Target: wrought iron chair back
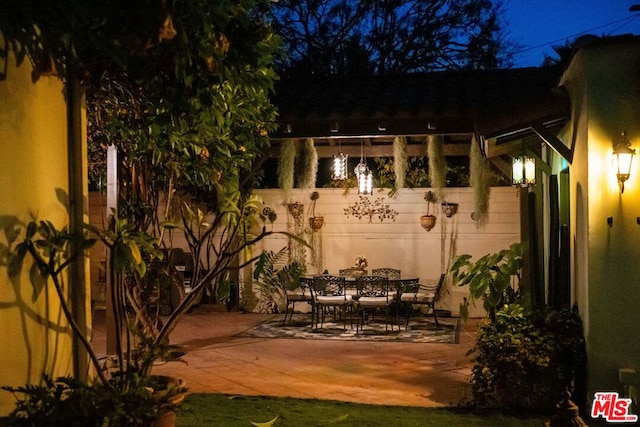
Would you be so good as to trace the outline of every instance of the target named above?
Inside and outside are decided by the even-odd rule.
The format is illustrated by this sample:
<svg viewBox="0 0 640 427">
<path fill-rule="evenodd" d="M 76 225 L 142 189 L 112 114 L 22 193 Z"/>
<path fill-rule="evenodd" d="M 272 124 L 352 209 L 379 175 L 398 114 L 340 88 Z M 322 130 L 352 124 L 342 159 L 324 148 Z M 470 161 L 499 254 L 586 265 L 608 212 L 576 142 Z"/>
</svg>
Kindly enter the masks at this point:
<svg viewBox="0 0 640 427">
<path fill-rule="evenodd" d="M 386 299 L 393 298 L 389 291 L 389 281 L 387 277 L 372 275 L 367 275 L 356 278 L 356 288 L 359 297 L 385 297 Z"/>
<path fill-rule="evenodd" d="M 411 315 L 413 305 L 423 305 L 429 307 L 432 312 L 436 326 L 439 327 L 435 305 L 439 298 L 441 290 L 444 284 L 446 278 L 446 274 L 441 274 L 437 283 L 435 284 L 421 284 L 418 282 L 408 282 L 404 284 L 404 288 L 400 298 L 401 302 L 407 304 L 406 311 L 406 323 L 405 328 L 408 328 L 409 322 Z"/>
<path fill-rule="evenodd" d="M 344 295 L 346 299 L 346 280 L 344 276 L 328 275 L 319 275 L 313 277 L 312 288 L 315 296 L 339 296 Z"/>
<path fill-rule="evenodd" d="M 401 271 L 400 269 L 390 268 L 384 267 L 386 268 L 381 268 L 373 269 L 372 271 L 372 275 L 377 276 L 381 276 L 386 277 L 390 279 L 400 279 L 401 277 Z"/>
<path fill-rule="evenodd" d="M 346 280 L 345 276 L 327 275 L 321 275 L 313 277 L 312 291 L 315 319 L 315 328 L 319 322 L 322 329 L 325 316 L 325 308 L 333 308 L 334 318 L 338 309 L 345 322 L 344 328 L 346 329 L 346 318 L 347 310 L 350 310 L 350 306 L 352 301 L 352 296 L 347 293 Z"/>
<path fill-rule="evenodd" d="M 374 312 L 378 309 L 384 309 L 385 313 L 385 330 L 387 332 L 390 318 L 389 308 L 394 301 L 395 292 L 390 289 L 388 277 L 376 276 L 362 276 L 355 279 L 358 296 L 357 305 L 358 322 L 357 327 L 357 333 L 362 330 L 370 312 Z"/>
<path fill-rule="evenodd" d="M 285 293 L 286 298 L 285 315 L 282 324 L 285 325 L 287 321 L 291 321 L 295 308 L 296 302 L 304 302 L 311 305 L 311 316 L 312 322 L 314 317 L 314 307 L 311 287 L 313 282 L 313 278 L 304 277 L 299 278 L 299 288 L 292 290 L 287 290 Z"/>
</svg>

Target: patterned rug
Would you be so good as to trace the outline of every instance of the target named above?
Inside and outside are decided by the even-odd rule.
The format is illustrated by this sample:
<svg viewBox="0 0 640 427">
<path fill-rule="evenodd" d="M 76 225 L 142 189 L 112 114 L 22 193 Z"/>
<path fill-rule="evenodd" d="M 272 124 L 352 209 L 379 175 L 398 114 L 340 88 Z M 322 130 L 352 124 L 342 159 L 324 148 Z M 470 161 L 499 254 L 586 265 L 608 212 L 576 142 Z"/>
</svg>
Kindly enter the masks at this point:
<svg viewBox="0 0 640 427">
<path fill-rule="evenodd" d="M 265 338 L 316 339 L 323 340 L 352 340 L 427 343 L 458 343 L 459 333 L 459 318 L 438 318 L 440 328 L 435 325 L 432 317 L 412 317 L 408 328 L 405 329 L 404 319 L 400 320 L 400 325 L 393 324 L 393 331 L 390 324 L 386 332 L 384 318 L 369 320 L 360 331 L 356 334 L 356 323 L 351 327 L 347 319 L 346 331 L 342 322 L 334 323 L 332 318 L 327 317 L 322 328 L 311 329 L 310 314 L 300 314 L 296 313 L 286 325 L 282 325 L 284 314 L 276 315 L 252 328 L 240 333 L 236 337 Z"/>
</svg>

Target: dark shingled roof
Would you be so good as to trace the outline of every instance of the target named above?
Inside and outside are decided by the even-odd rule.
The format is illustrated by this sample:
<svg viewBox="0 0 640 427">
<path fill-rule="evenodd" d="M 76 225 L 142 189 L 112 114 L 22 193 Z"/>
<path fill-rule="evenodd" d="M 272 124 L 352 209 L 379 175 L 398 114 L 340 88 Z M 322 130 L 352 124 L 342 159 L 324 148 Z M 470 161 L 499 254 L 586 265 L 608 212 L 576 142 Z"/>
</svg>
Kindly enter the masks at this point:
<svg viewBox="0 0 640 427">
<path fill-rule="evenodd" d="M 279 111 L 280 130 L 272 136 L 276 138 L 290 137 L 299 138 L 305 137 L 415 135 L 434 133 L 450 134 L 478 132 L 483 134 L 500 131 L 497 127 L 507 128 L 519 122 L 543 121 L 553 117 L 568 116 L 568 98 L 557 86 L 560 76 L 558 67 L 512 69 L 452 71 L 418 74 L 349 77 L 338 76 L 285 80 L 278 82 L 273 100 Z"/>
</svg>

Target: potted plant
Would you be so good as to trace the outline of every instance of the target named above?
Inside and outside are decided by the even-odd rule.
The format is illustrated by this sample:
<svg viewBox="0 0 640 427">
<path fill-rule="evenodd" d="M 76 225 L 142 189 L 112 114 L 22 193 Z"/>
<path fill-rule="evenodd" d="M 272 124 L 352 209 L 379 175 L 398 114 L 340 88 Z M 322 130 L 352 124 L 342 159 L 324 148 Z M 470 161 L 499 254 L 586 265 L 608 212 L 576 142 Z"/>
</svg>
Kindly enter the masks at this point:
<svg viewBox="0 0 640 427">
<path fill-rule="evenodd" d="M 441 204 L 443 214 L 447 217 L 449 218 L 456 214 L 458 209 L 458 203 L 451 203 L 444 201 Z"/>
<path fill-rule="evenodd" d="M 427 214 L 420 216 L 420 222 L 421 226 L 427 231 L 429 231 L 435 226 L 436 220 L 436 216 L 431 213 L 431 204 L 437 202 L 438 198 L 433 191 L 429 190 L 424 194 L 424 199 L 427 203 Z"/>
<path fill-rule="evenodd" d="M 320 230 L 324 223 L 324 216 L 315 216 L 315 209 L 316 203 L 320 196 L 318 191 L 312 192 L 310 197 L 311 201 L 311 214 L 309 218 L 309 224 L 312 230 L 312 231 L 316 232 Z"/>
<path fill-rule="evenodd" d="M 293 202 L 295 203 L 291 203 L 287 204 L 287 208 L 295 220 L 296 219 L 300 218 L 303 213 L 304 205 L 298 202 Z"/>
</svg>

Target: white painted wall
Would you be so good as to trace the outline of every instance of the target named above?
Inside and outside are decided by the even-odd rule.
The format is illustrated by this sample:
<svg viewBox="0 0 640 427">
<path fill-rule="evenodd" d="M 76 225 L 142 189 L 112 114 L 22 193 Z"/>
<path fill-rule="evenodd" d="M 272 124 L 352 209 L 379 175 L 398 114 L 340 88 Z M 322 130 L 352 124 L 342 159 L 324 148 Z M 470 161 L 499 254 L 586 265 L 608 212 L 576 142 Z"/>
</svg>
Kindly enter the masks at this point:
<svg viewBox="0 0 640 427">
<path fill-rule="evenodd" d="M 375 216 L 371 223 L 366 219 L 359 220 L 345 215 L 344 209 L 358 201 L 359 197 L 353 189 L 346 193 L 341 189 L 314 189 L 320 193 L 315 210 L 316 215 L 324 216 L 324 226 L 316 235 L 322 249 L 322 264 L 320 268 L 308 266 L 308 274 L 320 273 L 325 269 L 332 273 L 337 273 L 339 269 L 353 266 L 355 256 L 364 255 L 368 260 L 370 269 L 384 267 L 400 268 L 406 276 L 418 276 L 422 282 L 436 281 L 441 273 L 446 271 L 455 256 L 468 253 L 476 259 L 488 253 L 497 252 L 520 240 L 520 220 L 518 191 L 510 187 L 494 187 L 491 191 L 490 211 L 487 223 L 481 226 L 470 217 L 473 210 L 473 197 L 471 188 L 448 188 L 445 194 L 449 202 L 459 204 L 458 213 L 449 219 L 442 214 L 440 205 L 436 206 L 437 223 L 429 233 L 420 226 L 419 217 L 426 213 L 427 205 L 423 198 L 427 188 L 402 189 L 391 199 L 386 192 L 377 191 L 369 197 L 372 201 L 380 197 L 392 209 L 398 212 L 395 221 L 386 219 L 382 222 Z M 254 191 L 267 205 L 278 214 L 274 224 L 266 223 L 266 229 L 276 231 L 293 231 L 293 217 L 288 212 L 282 191 L 278 189 Z M 445 293 L 437 308 L 450 310 L 454 316 L 459 314 L 459 304 L 468 293 L 467 288 L 454 288 L 447 279 Z M 293 189 L 285 200 L 289 203 L 298 202 L 304 205 L 304 237 L 307 241 L 311 236 L 308 221 L 311 190 Z M 91 273 L 94 298 L 98 298 L 101 287 L 97 282 L 100 260 L 105 257 L 104 249 L 100 244 L 91 250 Z M 252 253 L 257 256 L 263 249 L 277 251 L 288 245 L 288 238 L 281 234 L 275 234 L 259 243 Z M 93 194 L 90 199 L 92 223 L 101 227 L 104 219 L 104 195 Z M 252 272 L 247 269 L 241 276 L 241 304 L 249 310 L 255 305 L 255 300 L 248 301 L 250 293 L 244 288 L 250 285 Z M 477 307 L 470 310 L 471 317 L 486 316 L 480 300 Z M 181 241 L 180 232 L 175 232 L 174 243 L 179 246 Z M 311 261 L 311 252 L 307 249 L 307 262 Z M 254 285 L 253 292 L 258 292 Z"/>
<path fill-rule="evenodd" d="M 318 235 L 321 242 L 323 263 L 320 269 L 312 269 L 309 273 L 320 273 L 325 269 L 332 273 L 337 273 L 339 269 L 353 266 L 355 256 L 364 255 L 368 260 L 370 269 L 381 267 L 392 267 L 401 269 L 404 275 L 418 276 L 422 281 L 436 280 L 450 266 L 450 259 L 461 254 L 469 253 L 475 258 L 509 247 L 512 243 L 520 241 L 520 218 L 518 192 L 510 187 L 494 187 L 491 192 L 489 219 L 486 224 L 481 226 L 470 217 L 473 210 L 473 196 L 470 188 L 450 188 L 446 190 L 447 201 L 459 204 L 458 213 L 451 218 L 446 218 L 437 205 L 437 224 L 429 233 L 420 226 L 419 216 L 426 213 L 427 205 L 423 197 L 428 188 L 402 189 L 391 199 L 386 192 L 374 192 L 370 199 L 384 198 L 383 203 L 398 212 L 395 221 L 386 219 L 382 222 L 375 217 L 371 223 L 366 219 L 359 220 L 345 215 L 344 209 L 358 201 L 359 197 L 353 189 L 345 194 L 343 189 L 316 189 L 320 194 L 315 210 L 316 215 L 323 215 L 325 224 Z M 286 208 L 282 191 L 275 189 L 255 191 L 264 201 L 265 205 L 276 211 L 278 218 L 270 227 L 275 231 L 287 231 L 287 223 L 291 224 L 293 220 Z M 459 304 L 467 292 L 466 288 L 454 289 L 448 279 L 446 292 L 438 308 L 451 310 L 454 315 L 459 314 Z M 306 218 L 311 202 L 309 196 L 313 190 L 293 189 L 285 200 L 289 203 L 298 202 L 304 204 Z M 276 251 L 287 245 L 287 237 L 278 236 L 262 242 L 261 249 Z M 485 313 L 479 301 L 478 307 L 470 312 L 473 317 L 483 317 Z M 305 218 L 306 236 L 310 236 L 309 224 Z"/>
</svg>

